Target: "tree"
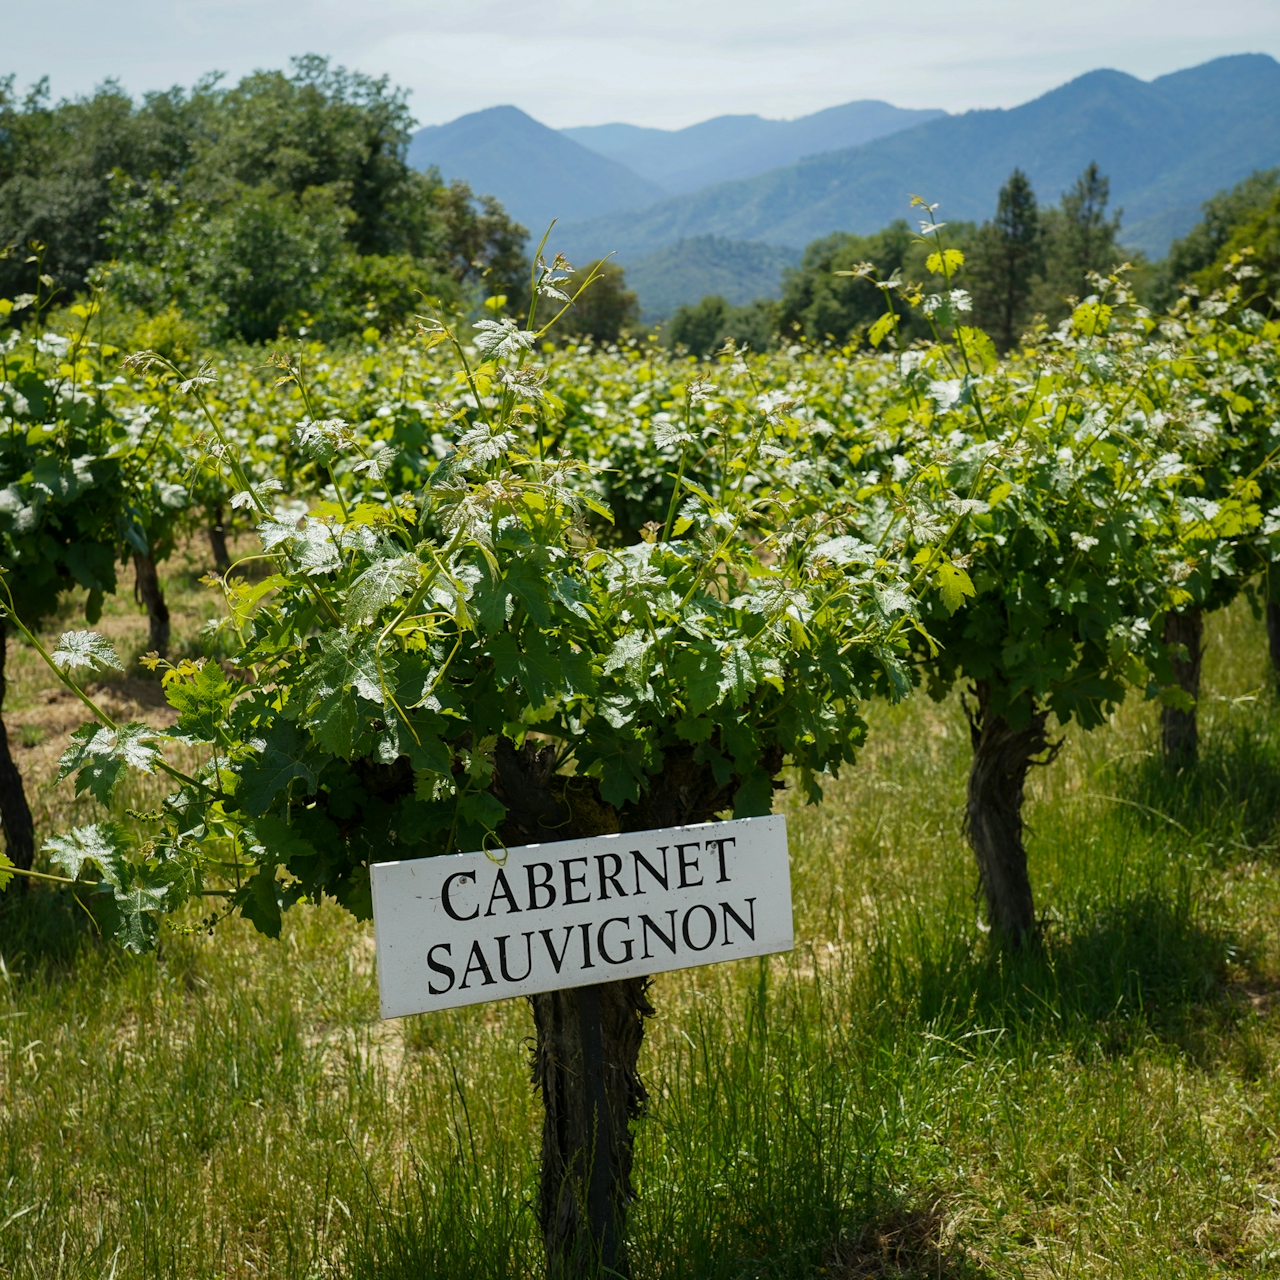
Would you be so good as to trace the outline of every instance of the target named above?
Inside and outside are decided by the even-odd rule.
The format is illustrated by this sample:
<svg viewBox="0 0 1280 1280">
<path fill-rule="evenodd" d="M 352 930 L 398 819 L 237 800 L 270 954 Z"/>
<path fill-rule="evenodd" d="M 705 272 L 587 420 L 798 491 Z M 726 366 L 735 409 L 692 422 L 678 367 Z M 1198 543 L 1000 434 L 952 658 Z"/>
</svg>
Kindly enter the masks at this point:
<svg viewBox="0 0 1280 1280">
<path fill-rule="evenodd" d="M 0 709 L 6 693 L 5 668 L 7 640 L 14 630 L 29 631 L 57 609 L 60 594 L 77 586 L 86 591 L 86 616 L 92 624 L 100 615 L 105 595 L 115 589 L 121 518 L 127 487 L 126 468 L 136 443 L 113 415 L 103 393 L 109 381 L 87 334 L 94 309 L 77 306 L 78 333 L 70 340 L 40 332 L 54 285 L 42 285 L 36 298 L 0 301 L 0 316 L 29 310 L 37 322 L 26 336 L 16 333 L 0 346 L 0 401 L 9 429 L 0 435 L 0 666 Z M 34 855 L 34 826 L 19 772 L 10 752 L 7 734 L 0 719 L 0 814 L 9 858 L 16 867 L 30 870 Z"/>
<path fill-rule="evenodd" d="M 976 231 L 968 250 L 966 279 L 973 297 L 974 322 L 989 334 L 1002 354 L 1015 345 L 1031 318 L 1031 301 L 1036 282 L 1044 270 L 1044 250 L 1036 198 L 1026 175 L 1016 167 L 999 193 L 996 217 Z"/>
<path fill-rule="evenodd" d="M 1235 227 L 1212 263 L 1196 274 L 1194 281 L 1201 289 L 1208 290 L 1228 286 L 1236 280 L 1251 282 L 1246 295 L 1254 308 L 1264 314 L 1274 315 L 1280 307 L 1280 189 L 1274 190 L 1269 199 L 1254 210 Z"/>
<path fill-rule="evenodd" d="M 1169 651 L 1161 641 L 1164 616 L 1194 600 L 1184 584 L 1191 566 L 1219 550 L 1222 539 L 1258 520 L 1256 493 L 1242 487 L 1215 503 L 1200 504 L 1195 471 L 1182 461 L 1196 427 L 1157 412 L 1163 373 L 1186 354 L 1174 325 L 1169 345 L 1149 340 L 1146 318 L 1119 277 L 1095 286 L 1098 299 L 1078 305 L 1067 324 L 1023 362 L 1000 366 L 985 334 L 957 323 L 949 344 L 939 322 L 934 343 L 918 348 L 876 415 L 888 428 L 884 447 L 861 457 L 852 485 L 868 472 L 897 476 L 895 500 L 877 509 L 868 503 L 862 537 L 936 573 L 939 592 L 922 605 L 922 629 L 914 638 L 918 676 L 938 699 L 962 686 L 973 748 L 964 825 L 976 860 L 990 928 L 1001 945 L 1019 949 L 1035 938 L 1038 926 L 1023 837 L 1024 784 L 1032 767 L 1057 755 L 1049 718 L 1091 730 L 1134 688 L 1175 696 Z M 897 290 L 904 304 L 941 314 L 958 265 L 933 231 L 933 265 L 947 288 L 924 298 Z M 947 557 L 915 547 L 918 536 L 937 544 L 939 527 L 949 528 Z"/>
<path fill-rule="evenodd" d="M 1121 216 L 1119 211 L 1109 220 L 1106 213 L 1109 197 L 1109 179 L 1101 174 L 1096 162 L 1091 162 L 1070 190 L 1063 194 L 1059 208 L 1049 210 L 1043 221 L 1045 248 L 1045 275 L 1034 296 L 1035 309 L 1055 321 L 1069 314 L 1068 299 L 1087 296 L 1090 291 L 1089 273 L 1109 273 L 1123 255 L 1117 242 Z"/>
<path fill-rule="evenodd" d="M 155 819 L 128 831 L 105 822 L 50 840 L 48 849 L 70 877 L 97 888 L 104 918 L 124 946 L 137 950 L 153 944 L 159 917 L 208 892 L 274 937 L 284 909 L 328 894 L 361 918 L 370 914 L 369 862 L 704 821 L 726 810 L 745 817 L 769 812 L 779 772 L 789 763 L 809 800 L 820 798 L 819 776 L 852 762 L 867 730 L 857 708 L 872 692 L 905 693 L 904 659 L 913 606 L 904 571 L 846 533 L 856 507 L 814 489 L 805 459 L 814 447 L 814 423 L 758 403 L 730 440 L 715 484 L 674 490 L 659 537 L 609 549 L 584 537 L 583 510 L 597 503 L 581 458 L 545 451 L 547 403 L 529 353 L 546 333 L 485 319 L 468 338 L 442 326 L 429 337 L 455 350 L 471 400 L 452 449 L 410 504 L 393 499 L 356 501 L 361 484 L 380 482 L 389 463 L 341 421 L 304 421 L 295 445 L 349 487 L 301 518 L 279 521 L 214 414 L 219 458 L 259 527 L 276 571 L 270 592 L 224 581 L 231 662 L 164 664 L 164 691 L 178 714 L 177 732 L 116 725 L 73 678 L 73 669 L 117 660 L 99 636 L 69 633 L 52 654 L 24 631 L 97 717 L 77 732 L 62 765 L 105 803 L 123 769 L 166 770 L 179 785 Z M 583 1076 L 585 1003 L 577 992 L 535 996 L 535 1079 L 545 1104 L 540 1215 L 551 1275 L 628 1274 L 625 1241 L 633 1119 L 644 1097 L 636 1063 L 649 1006 L 643 980 L 602 983 L 594 992 L 603 1044 L 608 1162 L 603 1205 L 585 1188 L 595 1146 Z M 192 775 L 179 772 L 162 754 L 175 736 L 208 761 Z M 702 441 L 674 424 L 659 442 L 689 454 Z M 152 352 L 134 362 L 178 373 Z M 283 375 L 302 383 L 303 367 L 290 359 Z M 196 396 L 212 378 L 201 374 L 186 384 Z M 463 341 L 484 356 L 472 365 Z M 239 874 L 223 885 L 229 858 Z"/>
<path fill-rule="evenodd" d="M 851 274 L 863 262 L 872 264 L 879 279 L 888 280 L 896 274 L 915 280 L 924 279 L 927 250 L 904 221 L 898 220 L 874 235 L 864 236 L 837 233 L 809 244 L 799 269 L 786 273 L 776 329 L 785 338 L 801 336 L 811 342 L 833 341 L 843 344 L 871 327 L 884 312 L 883 295 L 868 276 Z M 906 344 L 931 332 L 919 313 L 908 311 L 903 318 L 900 340 Z M 973 231 L 971 224 L 951 223 L 953 244 L 964 250 Z"/>
<path fill-rule="evenodd" d="M 416 173 L 405 162 L 412 123 L 403 91 L 310 54 L 294 60 L 291 72 L 258 72 L 227 88 L 215 76 L 134 102 L 110 81 L 88 98 L 51 105 L 43 82 L 19 102 L 10 79 L 0 82 L 0 245 L 23 246 L 34 238 L 47 245 L 45 266 L 74 294 L 110 261 L 112 285 L 123 301 L 157 314 L 176 301 L 189 315 L 200 314 L 213 336 L 274 340 L 283 324 L 335 334 L 367 328 L 366 283 L 392 274 L 451 304 L 467 303 L 474 292 L 514 292 L 529 273 L 523 250 L 526 233 L 489 197 L 477 200 L 465 183 L 444 184 L 438 172 Z M 36 290 L 25 251 L 0 262 L 0 285 L 16 293 Z M 375 328 L 405 316 L 405 306 L 374 306 Z"/>
<path fill-rule="evenodd" d="M 640 321 L 640 307 L 637 295 L 627 288 L 624 268 L 612 260 L 596 260 L 575 272 L 564 281 L 563 290 L 571 296 L 577 291 L 576 282 L 596 277 L 593 284 L 578 297 L 557 323 L 556 333 L 565 338 L 589 337 L 595 342 L 605 344 L 616 342 Z M 563 303 L 558 299 L 543 299 L 539 310 L 549 318 Z"/>
<path fill-rule="evenodd" d="M 1268 205 L 1280 184 L 1280 169 L 1257 170 L 1230 189 L 1220 191 L 1202 205 L 1202 219 L 1182 238 L 1173 242 L 1157 276 L 1154 300 L 1158 306 L 1170 306 L 1175 302 L 1180 285 L 1193 283 L 1197 276 L 1228 256 L 1224 251 L 1237 230 Z"/>
<path fill-rule="evenodd" d="M 686 350 L 691 355 L 706 356 L 723 346 L 726 340 L 731 339 L 738 345 L 762 352 L 772 344 L 777 324 L 777 305 L 769 300 L 758 300 L 745 306 L 734 306 L 718 295 L 709 295 L 693 306 L 679 306 L 668 325 L 666 336 L 669 347 Z"/>
</svg>

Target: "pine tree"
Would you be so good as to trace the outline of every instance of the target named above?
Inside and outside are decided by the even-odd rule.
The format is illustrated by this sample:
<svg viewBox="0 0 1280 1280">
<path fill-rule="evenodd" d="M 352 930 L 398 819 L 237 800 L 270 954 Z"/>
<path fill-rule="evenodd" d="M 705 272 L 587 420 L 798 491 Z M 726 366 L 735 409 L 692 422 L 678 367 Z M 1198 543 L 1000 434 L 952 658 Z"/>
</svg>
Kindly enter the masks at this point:
<svg viewBox="0 0 1280 1280">
<path fill-rule="evenodd" d="M 999 193 L 996 216 L 979 229 L 970 253 L 968 278 L 973 298 L 976 324 L 986 330 L 1002 353 L 1014 346 L 1030 318 L 1032 298 L 1036 280 L 1044 271 L 1044 251 L 1036 196 L 1025 173 L 1016 167 Z"/>
<path fill-rule="evenodd" d="M 1069 192 L 1064 193 L 1059 209 L 1050 211 L 1045 220 L 1045 280 L 1036 294 L 1037 309 L 1055 318 L 1066 314 L 1066 298 L 1086 296 L 1092 291 L 1087 278 L 1090 272 L 1108 272 L 1124 256 L 1117 241 L 1120 225 L 1120 211 L 1108 219 L 1109 179 L 1101 173 L 1096 162 L 1091 162 Z"/>
</svg>

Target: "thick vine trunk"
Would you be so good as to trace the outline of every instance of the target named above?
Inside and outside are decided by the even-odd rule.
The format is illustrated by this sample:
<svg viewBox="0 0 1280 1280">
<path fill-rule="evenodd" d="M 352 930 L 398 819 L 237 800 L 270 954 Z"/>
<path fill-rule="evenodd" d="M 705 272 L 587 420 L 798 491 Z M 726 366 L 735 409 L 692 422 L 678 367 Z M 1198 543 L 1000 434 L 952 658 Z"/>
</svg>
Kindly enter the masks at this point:
<svg viewBox="0 0 1280 1280">
<path fill-rule="evenodd" d="M 1026 777 L 1037 756 L 1046 751 L 1057 752 L 1046 736 L 1047 712 L 1036 710 L 1026 725 L 1014 730 L 1004 718 L 990 712 L 990 687 L 984 680 L 975 684 L 977 708 L 969 712 L 973 756 L 968 785 L 965 824 L 966 835 L 976 857 L 990 929 L 1002 945 L 1018 949 L 1035 936 L 1036 921 L 1023 838 L 1022 809 Z"/>
<path fill-rule="evenodd" d="M 534 1076 L 545 1103 L 539 1208 L 550 1277 L 557 1280 L 598 1275 L 630 1275 L 625 1235 L 628 1207 L 634 1195 L 631 1182 L 634 1142 L 629 1123 L 642 1112 L 647 1096 L 637 1068 L 644 1017 L 654 1013 L 645 996 L 647 980 L 640 978 L 546 993 L 532 997 L 537 1042 Z"/>
<path fill-rule="evenodd" d="M 212 552 L 216 571 L 220 575 L 225 575 L 230 567 L 231 563 L 223 520 L 223 509 L 219 507 L 213 511 L 213 520 L 207 531 Z"/>
<path fill-rule="evenodd" d="M 634 1143 L 630 1122 L 642 1113 L 647 1097 L 637 1066 L 646 1017 L 654 1013 L 646 997 L 647 979 L 637 978 L 532 996 L 537 1037 L 532 1076 L 544 1103 L 539 1214 L 551 1280 L 573 1280 L 600 1275 L 630 1276 L 626 1239 L 627 1212 L 634 1195 L 631 1179 Z M 509 810 L 501 835 L 509 846 L 704 821 L 731 806 L 735 782 L 718 786 L 708 766 L 694 763 L 691 749 L 667 751 L 664 768 L 640 803 L 618 811 L 600 799 L 594 780 L 554 774 L 554 751 L 529 741 L 519 750 L 505 737 L 496 746 L 494 791 Z M 775 775 L 782 760 L 764 762 Z"/>
<path fill-rule="evenodd" d="M 17 868 L 30 870 L 34 859 L 34 825 L 30 809 L 26 798 L 21 775 L 12 757 L 6 728 L 0 715 L 0 823 L 4 830 L 7 854 Z M 7 689 L 6 676 L 7 626 L 4 619 L 0 617 L 0 709 L 2 709 Z"/>
<path fill-rule="evenodd" d="M 135 551 L 133 555 L 135 570 L 135 593 L 137 598 L 147 609 L 150 633 L 150 649 L 163 656 L 167 653 L 170 639 L 170 615 L 159 580 L 156 564 L 151 556 Z"/>
<path fill-rule="evenodd" d="M 1193 699 L 1198 699 L 1203 651 L 1203 617 L 1200 609 L 1190 609 L 1184 612 L 1166 615 L 1163 637 L 1178 686 Z M 1198 753 L 1198 723 L 1195 705 L 1187 710 L 1165 705 L 1161 710 L 1162 749 L 1165 762 L 1170 768 L 1178 769 L 1195 763 Z M 1185 649 L 1185 656 L 1180 656 L 1179 647 Z"/>
</svg>

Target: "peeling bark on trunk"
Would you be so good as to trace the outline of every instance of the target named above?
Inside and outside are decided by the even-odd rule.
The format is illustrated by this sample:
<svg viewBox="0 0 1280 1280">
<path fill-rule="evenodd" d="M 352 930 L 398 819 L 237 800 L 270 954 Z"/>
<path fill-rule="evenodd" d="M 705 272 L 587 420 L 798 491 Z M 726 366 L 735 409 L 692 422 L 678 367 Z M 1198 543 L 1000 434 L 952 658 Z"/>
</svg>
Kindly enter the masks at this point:
<svg viewBox="0 0 1280 1280">
<path fill-rule="evenodd" d="M 647 1096 L 637 1068 L 644 1018 L 654 1012 L 645 996 L 647 979 L 639 978 L 541 994 L 532 998 L 537 1040 L 534 1077 L 544 1102 L 539 1208 L 550 1277 L 557 1280 L 598 1275 L 630 1275 L 625 1233 L 628 1208 L 634 1194 L 631 1182 L 634 1142 L 629 1123 L 643 1111 Z"/>
<path fill-rule="evenodd" d="M 988 922 L 999 943 L 1017 950 L 1034 937 L 1037 928 L 1023 840 L 1022 809 L 1026 776 L 1039 755 L 1049 750 L 1048 764 L 1058 750 L 1046 737 L 1047 712 L 1036 710 L 1027 724 L 1016 730 L 990 711 L 990 688 L 986 681 L 976 682 L 977 709 L 968 711 L 973 753 L 967 796 L 965 832 L 977 860 Z"/>
<path fill-rule="evenodd" d="M 573 1280 L 600 1275 L 630 1276 L 626 1237 L 627 1211 L 634 1194 L 631 1182 L 634 1142 L 630 1123 L 643 1112 L 647 1095 L 637 1067 L 646 1018 L 654 1012 L 646 997 L 648 979 L 637 978 L 531 996 L 537 1036 L 532 1077 L 544 1103 L 539 1214 L 551 1280 Z M 496 745 L 494 792 L 509 810 L 501 835 L 508 846 L 707 821 L 731 805 L 735 783 L 717 785 L 708 766 L 694 762 L 692 748 L 667 751 L 662 772 L 640 804 L 618 810 L 601 800 L 594 780 L 554 774 L 555 751 L 528 741 L 520 751 L 505 737 Z M 764 761 L 775 775 L 782 761 Z"/>
<path fill-rule="evenodd" d="M 4 830 L 7 854 L 17 868 L 31 870 L 34 858 L 34 825 L 30 809 L 26 798 L 21 775 L 12 757 L 6 728 L 0 716 L 0 823 Z M 5 673 L 7 650 L 7 623 L 0 617 L 0 709 L 2 709 L 7 689 Z M 26 877 L 18 877 L 25 883 Z"/>
<path fill-rule="evenodd" d="M 135 596 L 147 609 L 150 632 L 150 649 L 162 656 L 166 654 L 170 639 L 170 615 L 159 580 L 155 561 L 149 556 L 135 551 L 133 557 L 136 577 L 135 582 Z"/>
<path fill-rule="evenodd" d="M 208 530 L 208 536 L 214 560 L 216 572 L 224 577 L 230 567 L 231 563 L 223 520 L 223 509 L 219 507 L 213 511 L 213 521 Z"/>
<path fill-rule="evenodd" d="M 1193 699 L 1198 699 L 1203 651 L 1203 617 L 1200 609 L 1190 609 L 1184 612 L 1166 614 L 1163 636 L 1164 643 L 1170 650 L 1170 660 L 1179 687 Z M 1196 763 L 1198 755 L 1198 725 L 1196 707 L 1186 710 L 1164 705 L 1161 710 L 1162 748 L 1165 764 L 1174 770 Z M 1186 653 L 1185 658 L 1172 650 L 1177 646 L 1184 646 Z M 1273 661 L 1276 641 L 1272 636 Z M 1268 605 L 1268 619 L 1272 607 Z"/>
</svg>

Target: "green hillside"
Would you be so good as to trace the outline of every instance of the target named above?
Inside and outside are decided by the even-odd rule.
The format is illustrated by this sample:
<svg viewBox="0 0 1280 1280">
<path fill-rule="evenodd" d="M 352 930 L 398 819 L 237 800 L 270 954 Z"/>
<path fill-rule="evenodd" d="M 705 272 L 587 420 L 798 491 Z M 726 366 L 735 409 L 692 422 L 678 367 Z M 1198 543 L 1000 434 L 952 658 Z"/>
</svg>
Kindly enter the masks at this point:
<svg viewBox="0 0 1280 1280">
<path fill-rule="evenodd" d="M 731 304 L 742 305 L 761 297 L 779 298 L 784 270 L 799 264 L 800 254 L 792 249 L 756 242 L 727 239 L 711 235 L 682 240 L 626 266 L 628 284 L 639 296 L 645 320 L 667 319 L 679 305 L 695 302 L 707 295 L 719 295 Z"/>
</svg>

